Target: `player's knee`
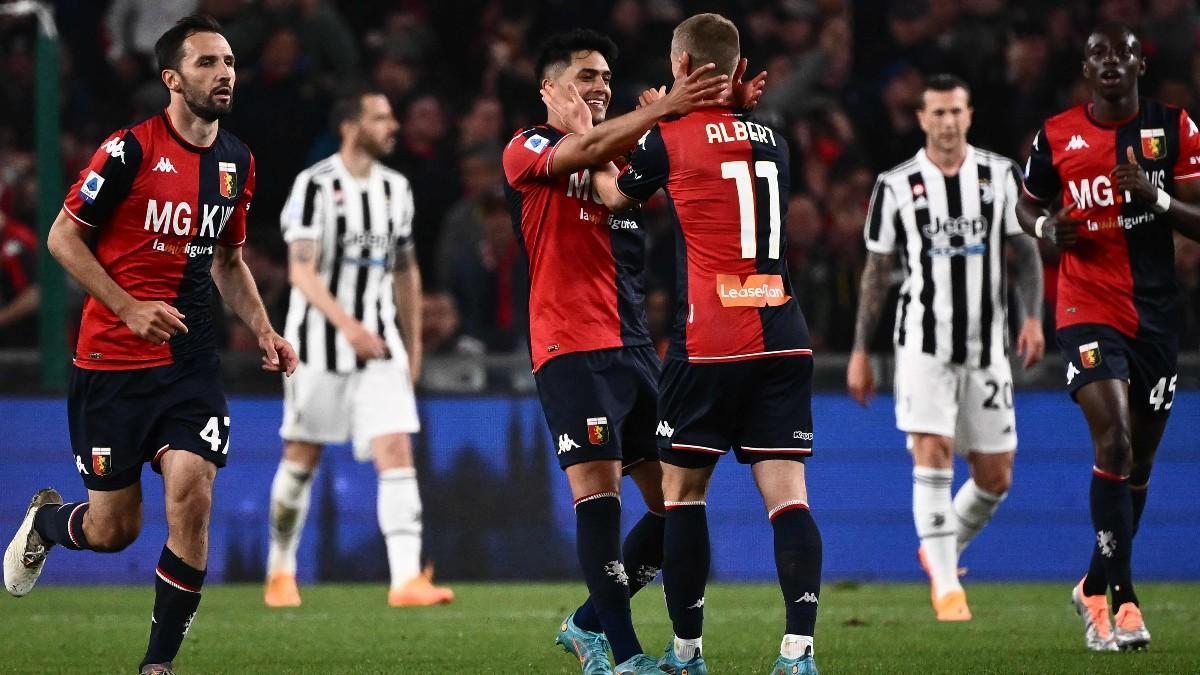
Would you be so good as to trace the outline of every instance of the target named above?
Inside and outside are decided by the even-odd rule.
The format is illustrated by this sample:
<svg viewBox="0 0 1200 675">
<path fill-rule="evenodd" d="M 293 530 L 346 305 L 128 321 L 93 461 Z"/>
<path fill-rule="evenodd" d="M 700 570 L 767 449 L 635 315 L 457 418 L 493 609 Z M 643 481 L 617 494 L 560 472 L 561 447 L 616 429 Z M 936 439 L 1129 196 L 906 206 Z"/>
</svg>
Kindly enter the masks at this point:
<svg viewBox="0 0 1200 675">
<path fill-rule="evenodd" d="M 1008 492 L 1011 487 L 1012 481 L 1012 472 L 1010 468 L 981 474 L 975 477 L 975 483 L 980 489 L 993 494 L 1002 494 Z"/>
<path fill-rule="evenodd" d="M 167 513 L 171 524 L 177 527 L 182 526 L 188 529 L 204 528 L 208 524 L 212 503 L 211 489 L 203 489 L 197 486 L 198 488 L 167 496 Z"/>
<path fill-rule="evenodd" d="M 1125 475 L 1129 473 L 1133 462 L 1129 431 L 1125 428 L 1115 424 L 1113 427 L 1104 431 L 1095 438 L 1097 466 L 1104 471 Z"/>
<path fill-rule="evenodd" d="M 93 524 L 93 528 L 87 531 L 88 543 L 92 549 L 101 552 L 118 552 L 125 549 L 135 541 L 140 533 L 140 521 L 132 518 L 123 518 Z"/>
</svg>

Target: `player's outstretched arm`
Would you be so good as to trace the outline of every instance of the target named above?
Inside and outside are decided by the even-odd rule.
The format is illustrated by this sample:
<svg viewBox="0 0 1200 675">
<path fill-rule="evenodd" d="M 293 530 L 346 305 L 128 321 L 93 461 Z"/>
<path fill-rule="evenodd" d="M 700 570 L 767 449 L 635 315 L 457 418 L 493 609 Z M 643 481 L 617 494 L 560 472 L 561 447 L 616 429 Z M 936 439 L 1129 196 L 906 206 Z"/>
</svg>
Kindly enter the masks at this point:
<svg viewBox="0 0 1200 675">
<path fill-rule="evenodd" d="M 263 353 L 263 369 L 274 372 L 285 372 L 288 376 L 294 371 L 298 363 L 298 358 L 292 346 L 273 329 L 251 273 L 242 256 L 241 247 L 218 244 L 211 269 L 212 277 L 223 299 L 252 330 Z"/>
<path fill-rule="evenodd" d="M 865 407 L 876 392 L 875 378 L 869 359 L 869 342 L 874 335 L 882 315 L 888 291 L 891 285 L 890 275 L 894 266 L 895 255 L 869 252 L 861 281 L 854 342 L 847 370 L 847 387 L 851 397 Z"/>
<path fill-rule="evenodd" d="M 1018 235 L 1008 238 L 1008 242 L 1014 265 L 1014 287 L 1024 314 L 1024 320 L 1017 340 L 1017 351 L 1023 358 L 1023 366 L 1026 370 L 1039 362 L 1045 354 L 1045 340 L 1042 323 L 1043 301 L 1043 272 L 1040 254 L 1035 241 L 1028 237 Z"/>
<path fill-rule="evenodd" d="M 414 384 L 420 380 L 423 352 L 421 337 L 422 325 L 421 320 L 422 282 L 414 248 L 410 248 L 398 253 L 393 278 L 394 301 L 397 308 L 398 327 L 408 355 L 410 376 Z"/>
<path fill-rule="evenodd" d="M 728 75 L 711 76 L 716 64 L 709 63 L 698 68 L 686 76 L 676 79 L 672 89 L 662 98 L 648 105 L 600 124 L 583 134 L 574 134 L 563 139 L 556 148 L 551 170 L 552 175 L 565 175 L 612 161 L 632 147 L 643 134 L 659 121 L 667 117 L 684 115 L 697 108 L 722 104 L 729 80 Z M 569 108 L 575 104 L 578 94 L 570 84 L 566 92 L 543 90 L 543 99 L 554 113 L 560 116 L 571 114 Z"/>
<path fill-rule="evenodd" d="M 51 227 L 47 242 L 48 250 L 60 264 L 89 294 L 119 317 L 139 337 L 156 345 L 162 344 L 178 333 L 187 333 L 188 329 L 183 322 L 184 316 L 174 307 L 162 301 L 138 301 L 116 283 L 101 265 L 88 245 L 86 226 L 79 224 L 61 210 Z"/>
</svg>

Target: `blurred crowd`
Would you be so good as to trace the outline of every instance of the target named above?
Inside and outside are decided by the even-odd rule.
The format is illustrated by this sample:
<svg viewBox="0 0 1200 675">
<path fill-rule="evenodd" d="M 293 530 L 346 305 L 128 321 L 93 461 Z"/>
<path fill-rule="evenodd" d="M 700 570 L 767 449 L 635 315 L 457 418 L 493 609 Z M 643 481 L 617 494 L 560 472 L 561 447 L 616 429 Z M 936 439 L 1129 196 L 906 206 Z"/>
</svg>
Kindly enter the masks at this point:
<svg viewBox="0 0 1200 675">
<path fill-rule="evenodd" d="M 912 155 L 924 141 L 915 117 L 925 74 L 950 71 L 971 83 L 975 115 L 970 141 L 1024 162 L 1031 136 L 1043 119 L 1087 98 L 1078 76 L 1082 47 L 1090 27 L 1102 20 L 1122 20 L 1138 30 L 1150 62 L 1141 92 L 1200 114 L 1200 17 L 1194 0 L 1070 0 L 1052 3 L 1024 0 L 528 0 L 399 0 L 367 3 L 348 0 L 60 0 L 54 3 L 62 40 L 63 176 L 71 181 L 106 134 L 163 108 L 167 99 L 153 64 L 152 43 L 175 19 L 197 10 L 222 21 L 238 62 L 233 115 L 223 124 L 246 142 L 257 156 L 257 188 L 246 254 L 277 324 L 285 314 L 287 276 L 277 214 L 296 173 L 337 148 L 326 118 L 333 98 L 350 82 L 366 82 L 389 95 L 401 124 L 399 142 L 387 162 L 412 180 L 416 203 L 415 238 L 427 291 L 424 339 L 430 354 L 523 353 L 527 276 L 502 193 L 501 149 L 516 128 L 546 120 L 532 69 L 539 43 L 554 31 L 583 26 L 604 31 L 618 44 L 610 116 L 629 111 L 646 87 L 670 83 L 667 53 L 672 27 L 691 13 L 716 10 L 737 22 L 752 72 L 769 71 L 768 87 L 757 114 L 788 137 L 792 158 L 792 191 L 787 226 L 792 277 L 818 349 L 844 351 L 851 347 L 859 279 L 865 255 L 861 233 L 874 176 Z M 30 19 L 0 18 L 0 239 L 0 346 L 32 342 L 31 314 L 8 310 L 33 285 L 33 266 L 19 259 L 35 255 L 33 145 L 34 31 Z M 646 205 L 651 277 L 647 309 L 655 337 L 664 339 L 670 323 L 674 246 L 662 199 Z M 1176 259 L 1185 298 L 1184 347 L 1195 347 L 1200 339 L 1200 246 L 1180 240 Z M 226 347 L 252 350 L 255 343 L 230 321 Z M 1053 313 L 1055 259 L 1047 249 L 1047 313 Z M 875 342 L 891 341 L 887 326 Z"/>
</svg>

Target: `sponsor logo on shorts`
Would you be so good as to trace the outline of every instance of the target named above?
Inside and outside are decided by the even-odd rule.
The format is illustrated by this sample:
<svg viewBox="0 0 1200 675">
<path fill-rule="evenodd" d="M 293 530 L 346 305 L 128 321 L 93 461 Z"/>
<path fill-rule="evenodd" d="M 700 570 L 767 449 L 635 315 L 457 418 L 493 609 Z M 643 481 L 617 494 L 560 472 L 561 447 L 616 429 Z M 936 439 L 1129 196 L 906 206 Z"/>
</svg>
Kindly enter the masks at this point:
<svg viewBox="0 0 1200 675">
<path fill-rule="evenodd" d="M 778 275 L 753 274 L 748 276 L 743 283 L 738 275 L 717 275 L 717 292 L 723 307 L 751 307 L 778 306 L 786 304 L 790 299 L 783 286 L 782 276 Z"/>
<path fill-rule="evenodd" d="M 675 430 L 666 420 L 660 420 L 657 427 L 656 433 L 658 436 L 669 437 L 673 436 Z"/>
<path fill-rule="evenodd" d="M 98 476 L 103 476 L 108 474 L 111 470 L 111 448 L 107 447 L 92 447 L 92 469 L 94 474 Z"/>
<path fill-rule="evenodd" d="M 588 430 L 588 439 L 591 445 L 602 445 L 608 442 L 610 435 L 607 417 L 595 417 L 593 418 L 587 418 L 586 422 Z"/>
<path fill-rule="evenodd" d="M 75 456 L 75 462 L 77 471 L 82 475 L 90 475 L 85 466 L 82 460 L 79 456 Z"/>
<path fill-rule="evenodd" d="M 1098 342 L 1094 341 L 1080 346 L 1079 349 L 1080 359 L 1082 367 L 1086 369 L 1095 368 L 1101 361 L 1101 356 Z"/>
<path fill-rule="evenodd" d="M 557 448 L 558 446 L 557 454 L 564 454 L 574 449 L 578 449 L 580 447 L 569 435 L 564 433 L 559 436 L 557 440 Z"/>
<path fill-rule="evenodd" d="M 799 430 L 793 432 L 793 439 L 812 442 L 813 438 L 813 433 Z"/>
</svg>

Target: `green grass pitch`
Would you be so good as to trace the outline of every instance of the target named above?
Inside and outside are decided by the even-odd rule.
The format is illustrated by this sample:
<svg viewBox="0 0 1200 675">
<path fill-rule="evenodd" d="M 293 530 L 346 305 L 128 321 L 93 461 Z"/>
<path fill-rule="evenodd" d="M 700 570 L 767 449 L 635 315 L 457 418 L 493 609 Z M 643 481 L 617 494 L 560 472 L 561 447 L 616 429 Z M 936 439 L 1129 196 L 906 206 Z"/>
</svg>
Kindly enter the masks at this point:
<svg viewBox="0 0 1200 675">
<path fill-rule="evenodd" d="M 403 610 L 388 609 L 383 586 L 329 585 L 302 587 L 304 606 L 294 610 L 269 610 L 262 606 L 259 586 L 219 584 L 205 590 L 203 603 L 176 664 L 182 674 L 253 673 L 562 673 L 579 673 L 572 659 L 552 644 L 560 619 L 580 600 L 581 584 L 456 584 L 458 599 L 449 606 Z M 1069 607 L 1069 584 L 967 584 L 975 620 L 961 624 L 938 624 L 932 618 L 926 586 L 905 584 L 830 584 L 823 590 L 816 653 L 823 675 L 873 673 L 966 674 L 1006 673 L 1200 674 L 1200 584 L 1143 584 L 1138 588 L 1154 643 L 1148 653 L 1090 655 L 1083 650 L 1080 623 Z M 145 647 L 153 590 L 149 583 L 144 587 L 40 587 L 25 599 L 0 598 L 0 673 L 133 673 Z M 709 589 L 706 604 L 706 654 L 712 674 L 768 673 L 781 637 L 783 612 L 778 589 L 772 585 L 714 584 Z M 635 619 L 646 650 L 656 654 L 671 636 L 659 585 L 634 598 Z"/>
</svg>

